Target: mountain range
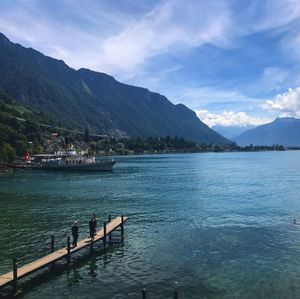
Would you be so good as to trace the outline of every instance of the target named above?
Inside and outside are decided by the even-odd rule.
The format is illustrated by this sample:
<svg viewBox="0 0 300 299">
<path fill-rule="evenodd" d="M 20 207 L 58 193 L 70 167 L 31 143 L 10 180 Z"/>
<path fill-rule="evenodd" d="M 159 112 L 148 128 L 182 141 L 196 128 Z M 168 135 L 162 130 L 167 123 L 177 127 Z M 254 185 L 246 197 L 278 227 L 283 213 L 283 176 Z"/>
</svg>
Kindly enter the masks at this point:
<svg viewBox="0 0 300 299">
<path fill-rule="evenodd" d="M 4 35 L 0 33 L 0 87 L 5 93 L 24 105 L 40 111 L 45 111 L 51 115 L 58 121 L 67 126 L 79 128 L 89 127 L 92 132 L 125 137 L 172 137 L 176 136 L 201 143 L 227 144 L 231 142 L 200 121 L 194 112 L 182 104 L 173 105 L 166 97 L 143 88 L 127 85 L 119 82 L 112 77 L 106 74 L 85 69 L 74 70 L 62 61 L 46 56 L 31 48 L 27 48 L 12 42 Z"/>
<path fill-rule="evenodd" d="M 267 124 L 261 125 L 253 129 L 248 130 L 236 137 L 232 139 L 236 143 L 241 146 L 251 145 L 269 145 L 278 144 L 282 145 L 286 147 L 295 147 L 300 146 L 300 119 L 295 118 L 291 117 L 286 117 L 284 118 L 277 118 L 272 122 Z"/>
<path fill-rule="evenodd" d="M 235 137 L 240 135 L 244 132 L 250 129 L 254 128 L 256 127 L 252 125 L 236 126 L 228 126 L 216 125 L 211 128 L 226 138 L 231 139 L 235 138 Z"/>
</svg>

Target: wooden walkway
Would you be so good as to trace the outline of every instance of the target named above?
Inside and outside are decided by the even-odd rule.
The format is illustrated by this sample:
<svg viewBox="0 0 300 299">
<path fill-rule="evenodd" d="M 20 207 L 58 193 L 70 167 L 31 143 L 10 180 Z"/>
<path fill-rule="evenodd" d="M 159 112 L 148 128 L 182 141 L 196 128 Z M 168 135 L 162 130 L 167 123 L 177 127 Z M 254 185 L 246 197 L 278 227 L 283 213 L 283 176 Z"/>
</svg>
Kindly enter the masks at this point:
<svg viewBox="0 0 300 299">
<path fill-rule="evenodd" d="M 23 266 L 19 268 L 16 267 L 16 262 L 13 271 L 12 271 L 0 276 L 0 289 L 12 283 L 17 287 L 17 280 L 26 276 L 32 273 L 61 259 L 66 258 L 68 263 L 70 263 L 71 254 L 76 252 L 84 248 L 93 246 L 93 243 L 102 240 L 105 248 L 106 242 L 106 236 L 110 237 L 112 232 L 121 226 L 122 237 L 124 232 L 123 224 L 129 217 L 120 216 L 122 217 L 117 217 L 104 225 L 102 229 L 98 231 L 93 241 L 89 238 L 83 239 L 77 242 L 77 247 L 73 248 L 70 247 L 70 240 L 68 237 L 68 243 L 67 247 L 62 248 L 47 255 L 41 258 Z"/>
</svg>

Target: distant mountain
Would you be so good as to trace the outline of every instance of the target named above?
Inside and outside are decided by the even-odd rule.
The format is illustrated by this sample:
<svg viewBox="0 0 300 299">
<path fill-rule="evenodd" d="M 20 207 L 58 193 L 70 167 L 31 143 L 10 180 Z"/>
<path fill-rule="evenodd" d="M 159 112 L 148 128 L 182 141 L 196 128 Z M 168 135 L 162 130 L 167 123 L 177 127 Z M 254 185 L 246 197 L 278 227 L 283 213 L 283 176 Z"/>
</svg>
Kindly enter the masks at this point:
<svg viewBox="0 0 300 299">
<path fill-rule="evenodd" d="M 83 128 L 88 127 L 96 133 L 112 135 L 138 137 L 172 137 L 176 136 L 202 143 L 208 143 L 223 144 L 231 142 L 211 129 L 198 119 L 195 113 L 182 104 L 174 105 L 166 97 L 143 88 L 123 84 L 117 81 L 112 77 L 103 73 L 96 72 L 86 69 L 75 70 L 69 67 L 62 61 L 48 57 L 31 48 L 25 48 L 20 45 L 11 42 L 0 32 L 0 89 L 20 103 L 49 113 L 64 125 Z"/>
<path fill-rule="evenodd" d="M 256 127 L 251 125 L 241 126 L 227 126 L 215 125 L 217 126 L 213 126 L 212 129 L 220 134 L 225 137 L 229 139 L 231 139 L 237 136 L 250 129 L 254 128 Z"/>
<path fill-rule="evenodd" d="M 234 138 L 233 139 L 237 144 L 243 146 L 252 144 L 255 145 L 269 145 L 278 144 L 286 146 L 300 146 L 300 119 L 289 117 L 284 118 L 277 118 L 271 123 L 259 126 L 253 129 L 249 130 Z"/>
</svg>

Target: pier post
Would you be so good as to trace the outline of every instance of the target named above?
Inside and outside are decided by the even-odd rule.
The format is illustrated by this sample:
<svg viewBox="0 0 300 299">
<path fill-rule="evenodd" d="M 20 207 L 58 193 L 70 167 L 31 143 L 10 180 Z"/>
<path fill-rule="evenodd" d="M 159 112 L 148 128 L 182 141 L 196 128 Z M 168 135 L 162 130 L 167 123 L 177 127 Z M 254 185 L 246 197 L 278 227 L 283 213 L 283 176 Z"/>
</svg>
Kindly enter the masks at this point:
<svg viewBox="0 0 300 299">
<path fill-rule="evenodd" d="M 110 231 L 109 236 L 109 246 L 113 245 L 112 244 L 112 234 Z M 111 221 L 111 215 L 109 215 L 108 222 L 109 224 Z"/>
<path fill-rule="evenodd" d="M 67 262 L 68 266 L 70 264 L 71 252 L 70 238 L 68 235 L 67 240 Z"/>
<path fill-rule="evenodd" d="M 122 213 L 121 218 L 121 240 L 123 244 L 124 242 L 124 216 Z"/>
<path fill-rule="evenodd" d="M 15 257 L 13 260 L 13 289 L 15 293 L 17 290 L 18 285 L 17 278 L 18 280 L 17 271 L 17 260 Z"/>
<path fill-rule="evenodd" d="M 179 294 L 178 290 L 175 290 L 174 293 L 174 299 L 178 299 L 179 298 Z"/>
<path fill-rule="evenodd" d="M 7 273 L 0 275 L 0 288 L 4 287 L 8 284 L 12 285 L 11 286 L 11 291 L 14 290 L 15 291 L 14 295 L 17 295 L 18 291 L 18 284 L 21 279 L 25 276 L 46 267 L 50 266 L 50 268 L 55 265 L 58 260 L 63 260 L 68 269 L 70 268 L 71 262 L 71 254 L 78 250 L 80 250 L 84 248 L 88 249 L 89 246 L 93 246 L 93 243 L 97 241 L 102 241 L 104 246 L 104 253 L 106 248 L 106 244 L 108 241 L 108 236 L 111 232 L 112 234 L 121 227 L 123 236 L 124 232 L 124 224 L 128 218 L 122 215 L 114 218 L 111 218 L 111 222 L 107 226 L 108 221 L 104 222 L 104 226 L 103 230 L 99 231 L 99 235 L 93 241 L 93 237 L 89 243 L 90 238 L 84 238 L 79 241 L 79 246 L 75 249 L 71 249 L 71 240 L 70 236 L 64 237 L 65 239 L 64 243 L 61 248 L 57 251 L 57 241 L 54 235 L 50 235 L 51 239 L 49 245 L 49 238 L 45 245 L 49 248 L 46 250 L 46 255 L 31 262 L 25 265 L 20 268 L 17 258 L 11 259 L 11 265 L 12 269 Z M 143 298 L 146 298 L 146 289 L 143 289 Z M 49 254 L 49 249 L 54 253 Z M 73 259 L 73 263 L 75 262 Z"/>
<path fill-rule="evenodd" d="M 103 240 L 103 244 L 104 250 L 106 247 L 106 230 L 107 230 L 106 226 L 106 222 L 104 220 L 104 233 Z"/>
<path fill-rule="evenodd" d="M 145 288 L 143 288 L 142 291 L 142 299 L 146 299 L 147 297 L 147 293 Z"/>
<path fill-rule="evenodd" d="M 51 253 L 55 252 L 54 251 L 54 249 L 55 239 L 53 234 L 51 237 Z"/>
</svg>

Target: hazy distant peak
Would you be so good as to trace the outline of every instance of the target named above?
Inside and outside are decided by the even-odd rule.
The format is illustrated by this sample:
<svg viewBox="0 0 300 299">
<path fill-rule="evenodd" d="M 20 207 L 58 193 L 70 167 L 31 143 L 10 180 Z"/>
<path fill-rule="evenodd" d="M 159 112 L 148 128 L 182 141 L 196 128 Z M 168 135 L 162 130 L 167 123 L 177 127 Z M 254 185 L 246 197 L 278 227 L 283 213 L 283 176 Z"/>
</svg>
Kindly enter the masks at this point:
<svg viewBox="0 0 300 299">
<path fill-rule="evenodd" d="M 283 117 L 281 118 L 276 118 L 273 122 L 259 126 L 253 129 L 247 131 L 232 139 L 238 144 L 243 146 L 252 144 L 255 145 L 269 145 L 278 144 L 286 146 L 300 146 L 300 119 L 292 117 Z"/>
<path fill-rule="evenodd" d="M 278 117 L 273 121 L 276 122 L 286 122 L 284 123 L 296 121 L 300 120 L 300 119 L 292 117 Z"/>
<path fill-rule="evenodd" d="M 248 130 L 255 128 L 255 126 L 253 125 L 234 126 L 228 126 L 216 125 L 211 128 L 214 130 L 225 137 L 229 139 L 232 139 L 237 136 Z"/>
</svg>

